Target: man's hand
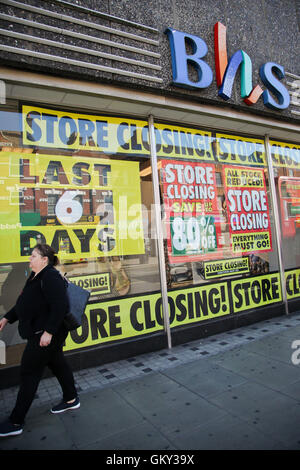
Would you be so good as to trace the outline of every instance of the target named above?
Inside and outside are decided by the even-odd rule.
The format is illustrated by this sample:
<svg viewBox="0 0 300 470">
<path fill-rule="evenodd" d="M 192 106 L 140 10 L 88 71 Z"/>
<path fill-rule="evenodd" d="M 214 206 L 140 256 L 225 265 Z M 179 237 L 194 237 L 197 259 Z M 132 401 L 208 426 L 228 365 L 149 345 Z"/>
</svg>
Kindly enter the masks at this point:
<svg viewBox="0 0 300 470">
<path fill-rule="evenodd" d="M 0 321 L 0 331 L 2 331 L 8 322 L 9 321 L 5 318 L 2 318 Z"/>
<path fill-rule="evenodd" d="M 52 339 L 52 334 L 50 334 L 47 332 L 45 330 L 40 339 L 40 345 L 41 347 L 45 347 L 49 345 Z"/>
</svg>

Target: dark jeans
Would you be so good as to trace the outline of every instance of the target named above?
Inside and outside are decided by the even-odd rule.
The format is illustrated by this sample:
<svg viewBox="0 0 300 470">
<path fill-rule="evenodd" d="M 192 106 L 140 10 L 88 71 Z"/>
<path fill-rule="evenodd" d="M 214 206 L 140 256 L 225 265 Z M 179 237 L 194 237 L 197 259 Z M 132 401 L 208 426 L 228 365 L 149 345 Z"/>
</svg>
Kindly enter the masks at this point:
<svg viewBox="0 0 300 470">
<path fill-rule="evenodd" d="M 39 345 L 41 334 L 37 334 L 32 337 L 28 341 L 23 354 L 21 364 L 21 382 L 15 406 L 10 416 L 10 420 L 15 424 L 23 424 L 27 413 L 35 396 L 38 386 L 47 365 L 59 381 L 62 388 L 64 401 L 69 401 L 77 397 L 77 393 L 74 381 L 73 374 L 69 366 L 64 357 L 62 349 L 67 333 L 63 329 L 53 336 L 51 342 L 47 347 L 40 347 Z"/>
</svg>

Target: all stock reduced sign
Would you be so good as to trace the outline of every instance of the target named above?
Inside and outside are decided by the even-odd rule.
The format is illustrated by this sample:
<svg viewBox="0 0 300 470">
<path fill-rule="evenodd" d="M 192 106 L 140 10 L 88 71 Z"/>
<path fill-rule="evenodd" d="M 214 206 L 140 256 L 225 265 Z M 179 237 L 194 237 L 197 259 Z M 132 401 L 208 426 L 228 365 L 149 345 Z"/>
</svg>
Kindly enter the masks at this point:
<svg viewBox="0 0 300 470">
<path fill-rule="evenodd" d="M 233 254 L 237 254 L 241 253 L 245 254 L 258 253 L 272 250 L 272 241 L 268 199 L 267 195 L 264 170 L 259 168 L 228 166 L 224 166 L 223 171 L 223 177 L 226 201 L 227 215 L 229 227 L 231 250 Z"/>
</svg>

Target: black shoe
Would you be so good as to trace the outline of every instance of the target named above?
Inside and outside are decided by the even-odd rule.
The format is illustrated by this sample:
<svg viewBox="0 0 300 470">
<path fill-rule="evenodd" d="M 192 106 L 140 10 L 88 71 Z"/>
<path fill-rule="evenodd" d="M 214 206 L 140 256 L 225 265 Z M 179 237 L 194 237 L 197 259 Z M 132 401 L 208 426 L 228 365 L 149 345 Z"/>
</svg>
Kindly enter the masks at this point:
<svg viewBox="0 0 300 470">
<path fill-rule="evenodd" d="M 59 404 L 55 406 L 51 409 L 51 413 L 57 414 L 55 413 L 60 413 L 64 412 L 68 410 L 76 409 L 80 407 L 80 404 L 79 397 L 76 397 L 75 401 L 71 403 L 68 403 L 63 400 Z"/>
<path fill-rule="evenodd" d="M 14 424 L 8 419 L 8 420 L 0 424 L 0 437 L 11 436 L 13 436 L 21 434 L 23 431 L 23 427 L 22 425 Z"/>
</svg>

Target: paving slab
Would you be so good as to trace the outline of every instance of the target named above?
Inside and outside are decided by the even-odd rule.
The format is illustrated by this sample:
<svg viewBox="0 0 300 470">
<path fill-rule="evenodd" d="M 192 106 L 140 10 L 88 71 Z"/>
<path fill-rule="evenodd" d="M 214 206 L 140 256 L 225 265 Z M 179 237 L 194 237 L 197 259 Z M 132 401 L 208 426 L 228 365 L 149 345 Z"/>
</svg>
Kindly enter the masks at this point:
<svg viewBox="0 0 300 470">
<path fill-rule="evenodd" d="M 232 416 L 227 414 L 211 422 L 192 430 L 189 430 L 184 434 L 177 438 L 173 437 L 172 442 L 175 447 L 182 450 L 192 450 L 194 449 L 205 450 L 286 450 L 285 444 L 259 431 L 252 425 L 235 416 Z"/>
<path fill-rule="evenodd" d="M 291 362 L 287 363 L 283 360 L 279 360 L 268 356 L 259 352 L 251 352 L 248 350 L 249 344 L 245 349 L 241 347 L 235 350 L 225 352 L 214 358 L 208 359 L 213 363 L 215 363 L 228 370 L 236 373 L 247 379 L 251 379 L 255 381 L 266 385 L 273 389 L 280 390 L 287 385 L 295 382 L 300 379 L 300 368 Z M 290 358 L 292 354 L 292 348 L 290 351 Z"/>
<path fill-rule="evenodd" d="M 61 419 L 57 416 L 49 413 L 49 408 L 42 407 L 37 413 L 30 417 L 22 434 L 14 437 L 1 438 L 0 445 L 0 450 L 72 450 L 76 449 L 72 436 L 68 433 Z"/>
<path fill-rule="evenodd" d="M 78 449 L 89 450 L 133 450 L 141 449 L 146 450 L 170 450 L 174 449 L 174 446 L 155 426 L 148 422 L 144 422 L 125 430 L 106 437 L 83 447 L 79 446 Z"/>
<path fill-rule="evenodd" d="M 236 373 L 230 371 L 216 364 L 212 364 L 211 362 L 206 362 L 195 367 L 194 363 L 186 365 L 179 366 L 175 369 L 173 368 L 164 372 L 166 375 L 182 385 L 187 389 L 192 391 L 203 398 L 207 398 L 218 393 L 231 389 L 247 381 L 248 379 Z"/>
<path fill-rule="evenodd" d="M 121 431 L 124 431 L 142 422 L 143 418 L 132 406 L 118 396 L 112 389 L 98 392 L 83 394 L 81 400 L 82 404 L 79 410 L 64 413 L 60 415 L 65 428 L 66 432 L 70 437 L 77 448 L 86 446 L 102 438 L 113 435 Z"/>
<path fill-rule="evenodd" d="M 257 421 L 263 413 L 270 413 L 276 415 L 284 410 L 285 407 L 294 407 L 298 402 L 298 400 L 287 396 L 279 392 L 271 390 L 271 389 L 259 383 L 249 381 L 234 388 L 233 390 L 222 393 L 210 398 L 210 402 L 221 408 L 225 409 L 230 413 L 254 424 L 257 424 Z"/>
</svg>

